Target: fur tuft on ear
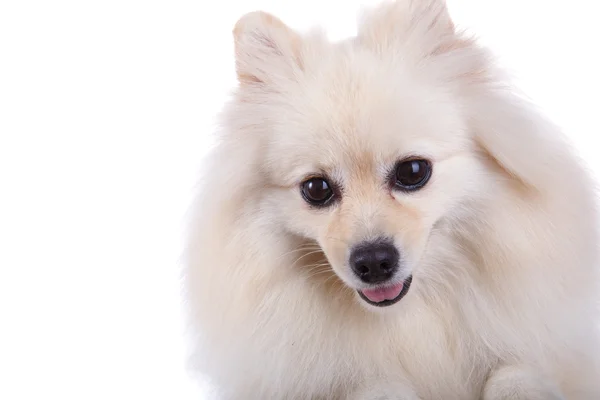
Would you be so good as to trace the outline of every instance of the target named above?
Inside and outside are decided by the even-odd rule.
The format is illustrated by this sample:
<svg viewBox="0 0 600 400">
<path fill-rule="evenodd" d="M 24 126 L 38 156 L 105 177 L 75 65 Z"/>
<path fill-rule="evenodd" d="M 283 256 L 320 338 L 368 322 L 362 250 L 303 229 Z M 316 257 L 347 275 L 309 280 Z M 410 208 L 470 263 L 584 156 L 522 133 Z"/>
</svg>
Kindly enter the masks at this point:
<svg viewBox="0 0 600 400">
<path fill-rule="evenodd" d="M 302 70 L 302 62 L 300 54 L 301 46 L 301 37 L 277 18 L 260 10 L 243 15 L 238 21 L 233 30 L 235 45 L 236 68 L 238 79 L 241 84 L 273 84 L 283 79 L 293 79 L 298 70 Z"/>
<path fill-rule="evenodd" d="M 370 49 L 376 53 L 386 57 L 392 56 L 398 59 L 407 59 L 423 71 L 431 73 L 441 80 L 464 86 L 464 85 L 488 83 L 493 72 L 490 68 L 492 57 L 485 49 L 478 46 L 473 38 L 456 29 L 444 0 L 396 0 L 386 2 L 379 6 L 365 12 L 359 26 L 359 33 L 356 39 L 358 44 Z"/>
<path fill-rule="evenodd" d="M 451 19 L 444 0 L 397 0 L 395 1 L 388 1 L 372 9 L 364 11 L 362 17 L 359 21 L 359 34 L 357 39 L 361 43 L 378 51 L 386 51 L 403 46 L 405 51 L 411 49 L 417 52 L 417 56 L 424 57 L 437 52 L 444 47 L 451 48 L 450 43 L 456 39 L 454 24 Z"/>
</svg>

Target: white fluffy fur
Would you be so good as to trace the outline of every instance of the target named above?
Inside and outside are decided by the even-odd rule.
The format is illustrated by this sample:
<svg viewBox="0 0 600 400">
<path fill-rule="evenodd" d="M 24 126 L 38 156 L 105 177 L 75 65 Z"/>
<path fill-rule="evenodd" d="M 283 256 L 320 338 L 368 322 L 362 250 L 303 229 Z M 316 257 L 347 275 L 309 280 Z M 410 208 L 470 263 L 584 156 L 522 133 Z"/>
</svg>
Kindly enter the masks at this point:
<svg viewBox="0 0 600 400">
<path fill-rule="evenodd" d="M 301 36 L 272 16 L 259 12 L 246 15 L 235 25 L 236 57 L 240 86 L 224 112 L 218 144 L 209 160 L 191 223 L 186 262 L 186 286 L 195 345 L 194 366 L 219 388 L 221 399 L 400 399 L 405 400 L 600 399 L 600 372 L 598 331 L 598 238 L 594 184 L 558 129 L 504 83 L 486 51 L 454 28 L 442 0 L 402 0 L 383 4 L 365 14 L 356 37 L 333 45 L 317 33 Z M 357 283 L 346 265 L 347 248 L 361 239 L 382 233 L 393 236 L 403 255 L 402 273 L 415 276 L 410 291 L 399 303 L 381 310 L 366 305 L 356 294 Z M 382 183 L 386 170 L 407 153 L 431 158 L 434 173 L 428 185 L 412 195 L 392 192 Z M 299 183 L 309 174 L 324 171 L 344 187 L 341 202 L 326 210 L 311 210 L 299 195 Z"/>
</svg>

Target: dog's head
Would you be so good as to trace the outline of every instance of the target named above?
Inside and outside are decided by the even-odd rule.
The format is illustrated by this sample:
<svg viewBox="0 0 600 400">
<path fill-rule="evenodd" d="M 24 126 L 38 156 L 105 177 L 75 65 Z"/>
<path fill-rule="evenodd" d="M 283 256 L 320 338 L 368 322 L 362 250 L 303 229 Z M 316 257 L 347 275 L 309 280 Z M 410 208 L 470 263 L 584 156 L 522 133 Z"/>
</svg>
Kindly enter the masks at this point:
<svg viewBox="0 0 600 400">
<path fill-rule="evenodd" d="M 432 230 L 440 220 L 452 217 L 465 199 L 472 195 L 485 173 L 460 100 L 460 93 L 468 90 L 471 83 L 484 79 L 481 74 L 482 61 L 471 43 L 457 35 L 442 0 L 406 0 L 384 5 L 368 14 L 361 25 L 357 37 L 332 45 L 317 35 L 300 36 L 273 16 L 260 12 L 245 15 L 235 27 L 237 73 L 240 84 L 235 111 L 240 134 L 249 135 L 244 141 L 256 141 L 261 160 L 260 167 L 265 208 L 289 231 L 317 242 L 338 277 L 368 304 L 378 306 L 394 304 L 408 292 L 414 274 L 418 272 Z"/>
</svg>

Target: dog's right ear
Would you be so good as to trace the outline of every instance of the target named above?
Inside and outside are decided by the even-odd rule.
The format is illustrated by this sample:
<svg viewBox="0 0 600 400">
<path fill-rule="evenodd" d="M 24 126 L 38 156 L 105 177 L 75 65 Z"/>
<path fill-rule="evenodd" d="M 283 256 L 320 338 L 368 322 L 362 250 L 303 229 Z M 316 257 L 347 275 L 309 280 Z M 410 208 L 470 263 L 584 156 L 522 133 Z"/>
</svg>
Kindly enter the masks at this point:
<svg viewBox="0 0 600 400">
<path fill-rule="evenodd" d="M 454 24 L 447 8 L 445 0 L 398 0 L 392 1 L 388 0 L 371 9 L 364 9 L 359 23 L 358 42 L 379 52 L 387 53 L 404 46 L 404 51 L 408 50 L 407 46 L 418 49 L 416 56 L 427 57 L 433 54 L 437 54 L 455 47 L 456 33 Z"/>
<path fill-rule="evenodd" d="M 290 80 L 302 69 L 301 50 L 301 37 L 294 31 L 277 18 L 265 12 L 257 11 L 246 14 L 239 19 L 233 30 L 235 46 L 236 70 L 239 82 L 243 84 L 275 85 L 283 80 Z"/>
</svg>

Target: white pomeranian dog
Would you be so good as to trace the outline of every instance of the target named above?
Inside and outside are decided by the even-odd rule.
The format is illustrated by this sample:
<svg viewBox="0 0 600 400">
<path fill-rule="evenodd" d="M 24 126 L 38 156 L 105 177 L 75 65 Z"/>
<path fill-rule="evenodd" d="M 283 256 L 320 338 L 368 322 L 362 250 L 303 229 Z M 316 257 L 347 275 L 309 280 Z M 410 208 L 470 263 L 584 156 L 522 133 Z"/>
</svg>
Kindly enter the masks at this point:
<svg viewBox="0 0 600 400">
<path fill-rule="evenodd" d="M 600 352 L 598 328 L 598 233 L 594 182 L 558 129 L 508 85 L 487 51 L 455 28 L 443 0 L 401 0 L 384 3 L 364 13 L 356 37 L 333 44 L 318 32 L 299 34 L 271 15 L 258 11 L 243 16 L 234 27 L 235 55 L 239 87 L 224 111 L 218 144 L 210 157 L 193 213 L 186 251 L 185 285 L 195 348 L 194 368 L 210 379 L 222 399 L 559 400 L 600 400 Z"/>
</svg>

